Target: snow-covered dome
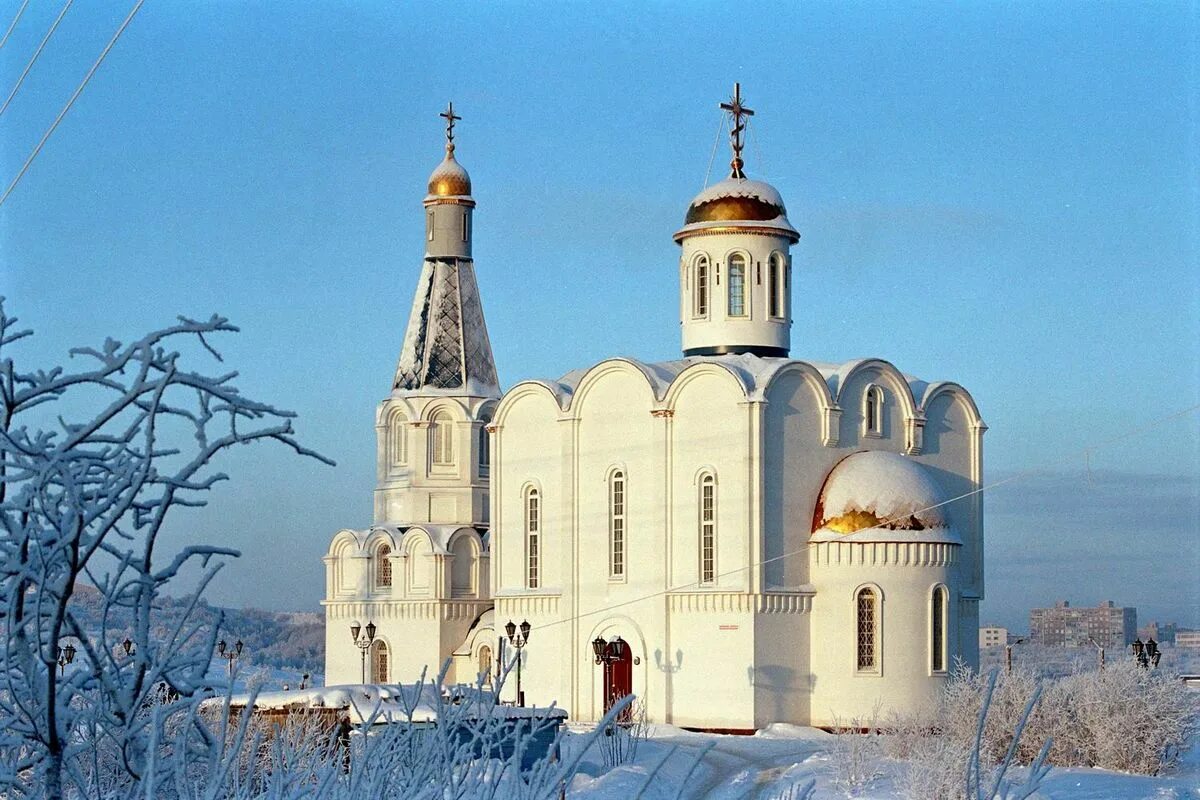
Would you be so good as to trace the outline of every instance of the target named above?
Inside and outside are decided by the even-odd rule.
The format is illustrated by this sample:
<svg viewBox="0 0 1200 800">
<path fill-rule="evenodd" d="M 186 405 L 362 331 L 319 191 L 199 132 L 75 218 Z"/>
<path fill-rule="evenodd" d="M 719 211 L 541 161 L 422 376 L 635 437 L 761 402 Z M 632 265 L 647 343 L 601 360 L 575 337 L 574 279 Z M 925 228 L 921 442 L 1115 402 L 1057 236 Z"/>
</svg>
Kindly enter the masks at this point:
<svg viewBox="0 0 1200 800">
<path fill-rule="evenodd" d="M 471 195 L 471 183 L 469 175 L 465 168 L 454 159 L 454 144 L 448 144 L 445 159 L 438 165 L 430 176 L 428 183 L 428 194 L 432 197 L 462 197 Z"/>
<path fill-rule="evenodd" d="M 779 192 L 768 183 L 744 178 L 730 177 L 704 189 L 690 203 L 686 214 L 684 227 L 675 235 L 677 241 L 691 233 L 718 228 L 740 227 L 765 228 L 780 232 L 795 241 L 799 235 L 788 220 L 785 205 Z"/>
<path fill-rule="evenodd" d="M 925 467 L 909 458 L 892 452 L 871 451 L 853 454 L 836 465 L 826 480 L 817 509 L 815 530 L 825 530 L 847 535 L 867 528 L 881 528 L 893 530 L 921 530 L 944 527 L 945 523 L 940 506 L 946 498 L 933 477 Z"/>
</svg>

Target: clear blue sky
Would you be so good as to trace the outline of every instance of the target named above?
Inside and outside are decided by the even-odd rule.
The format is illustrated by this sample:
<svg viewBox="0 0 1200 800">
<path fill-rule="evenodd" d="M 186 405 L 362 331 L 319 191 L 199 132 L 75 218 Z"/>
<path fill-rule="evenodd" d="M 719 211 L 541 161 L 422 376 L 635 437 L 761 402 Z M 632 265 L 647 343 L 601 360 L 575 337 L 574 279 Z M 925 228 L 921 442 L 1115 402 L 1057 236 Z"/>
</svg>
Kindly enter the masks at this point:
<svg viewBox="0 0 1200 800">
<path fill-rule="evenodd" d="M 556 375 L 618 353 L 659 360 L 679 355 L 675 230 L 704 179 L 718 121 L 716 105 L 739 79 L 755 115 L 746 169 L 780 188 L 798 230 L 793 356 L 828 361 L 878 355 L 925 379 L 955 379 L 973 391 L 987 421 L 986 468 L 990 478 L 1041 470 L 988 496 L 988 618 L 1023 628 L 1026 608 L 1059 599 L 1138 605 L 1141 617 L 1200 623 L 1200 413 L 1173 420 L 1092 452 L 1090 481 L 1080 451 L 1200 402 L 1200 249 L 1197 153 L 1197 4 L 807 4 L 732 11 L 728 4 L 443 5 L 397 9 L 386 3 L 184 3 L 149 0 L 0 214 L 0 290 L 38 336 L 23 352 L 32 363 L 61 363 L 68 346 L 136 335 L 185 315 L 227 314 L 245 330 L 222 345 L 248 393 L 298 411 L 303 440 L 339 461 L 332 470 L 273 449 L 241 450 L 223 465 L 233 476 L 206 511 L 182 513 L 172 537 L 234 545 L 246 552 L 214 585 L 216 602 L 314 609 L 324 587 L 320 557 L 337 526 L 369 524 L 374 455 L 373 407 L 387 392 L 421 258 L 424 180 L 442 156 L 441 110 L 451 98 L 461 115 L 458 155 L 471 172 L 478 203 L 474 253 L 501 381 Z M 0 178 L 6 185 L 127 11 L 125 4 L 78 0 L 0 123 Z M 0 85 L 6 95 L 61 4 L 34 0 L 0 55 Z M 2 0 L 0 22 L 6 26 L 19 0 Z"/>
</svg>

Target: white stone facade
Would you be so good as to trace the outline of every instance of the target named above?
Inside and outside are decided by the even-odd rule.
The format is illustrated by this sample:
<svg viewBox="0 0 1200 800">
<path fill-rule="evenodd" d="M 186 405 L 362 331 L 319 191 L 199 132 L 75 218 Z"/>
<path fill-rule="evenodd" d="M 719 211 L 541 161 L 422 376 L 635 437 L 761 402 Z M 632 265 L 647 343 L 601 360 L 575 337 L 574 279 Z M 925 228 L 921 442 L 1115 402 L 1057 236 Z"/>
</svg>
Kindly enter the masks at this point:
<svg viewBox="0 0 1200 800">
<path fill-rule="evenodd" d="M 774 187 L 742 177 L 739 139 L 732 176 L 696 196 L 675 239 L 681 245 L 679 306 L 684 359 L 658 364 L 617 357 L 550 381 L 523 381 L 499 396 L 489 355 L 483 369 L 464 367 L 459 390 L 416 385 L 396 390 L 380 407 L 376 526 L 337 534 L 328 557 L 328 681 L 353 682 L 360 666 L 347 625 L 373 619 L 389 642 L 404 642 L 386 677 L 407 679 L 452 657 L 451 680 L 468 681 L 493 663 L 506 622 L 532 625 L 522 664 L 522 687 L 528 703 L 556 703 L 580 721 L 600 718 L 612 693 L 630 690 L 645 702 L 650 720 L 697 728 L 748 731 L 776 721 L 828 726 L 871 714 L 877 705 L 900 712 L 927 703 L 940 691 L 956 658 L 978 664 L 978 604 L 983 595 L 982 420 L 971 396 L 955 382 L 926 383 L 877 358 L 832 365 L 790 358 L 794 278 L 791 248 L 800 240 Z M 469 197 L 469 179 L 457 164 L 443 164 L 430 180 L 433 211 L 452 210 L 430 220 L 426 270 L 452 262 L 461 285 L 473 284 L 468 216 L 454 216 Z M 431 325 L 420 286 L 397 380 Z M 435 414 L 448 415 L 458 459 L 447 465 L 432 455 L 440 440 L 429 429 Z M 392 585 L 377 586 L 377 542 L 391 546 Z M 437 202 L 439 180 L 456 193 Z M 614 661 L 597 664 L 596 645 Z"/>
</svg>

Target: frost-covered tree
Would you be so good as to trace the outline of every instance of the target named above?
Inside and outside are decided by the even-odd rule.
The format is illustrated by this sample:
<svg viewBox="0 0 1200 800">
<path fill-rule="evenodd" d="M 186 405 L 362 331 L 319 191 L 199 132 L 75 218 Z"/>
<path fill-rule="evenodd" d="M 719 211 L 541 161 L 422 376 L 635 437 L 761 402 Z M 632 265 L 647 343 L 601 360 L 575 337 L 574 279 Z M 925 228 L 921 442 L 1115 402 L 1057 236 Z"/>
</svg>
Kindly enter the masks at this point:
<svg viewBox="0 0 1200 800">
<path fill-rule="evenodd" d="M 165 555 L 156 550 L 164 525 L 174 509 L 204 505 L 205 493 L 227 477 L 212 467 L 216 457 L 236 445 L 271 440 L 306 456 L 332 463 L 300 445 L 293 436 L 292 414 L 243 396 L 234 384 L 237 372 L 209 375 L 184 367 L 181 351 L 188 347 L 221 358 L 208 339 L 237 329 L 221 316 L 202 321 L 186 319 L 126 345 L 109 338 L 101 347 L 71 350 L 79 369 L 21 367 L 13 356 L 14 347 L 32 332 L 18 329 L 0 299 L 0 632 L 0 795 L 62 797 L 68 784 L 75 793 L 99 797 L 101 781 L 139 781 L 149 751 L 162 741 L 163 698 L 190 697 L 201 689 L 218 631 L 188 613 L 176 614 L 166 629 L 155 629 L 155 598 L 183 567 L 195 568 L 200 575 L 192 607 L 231 549 L 198 545 Z M 72 602 L 78 587 L 93 587 L 101 598 L 99 631 L 83 623 Z M 133 623 L 128 650 L 107 622 L 118 616 Z M 76 659 L 64 670 L 58 661 L 69 645 Z M 196 726 L 197 747 L 206 746 L 204 726 Z"/>
</svg>

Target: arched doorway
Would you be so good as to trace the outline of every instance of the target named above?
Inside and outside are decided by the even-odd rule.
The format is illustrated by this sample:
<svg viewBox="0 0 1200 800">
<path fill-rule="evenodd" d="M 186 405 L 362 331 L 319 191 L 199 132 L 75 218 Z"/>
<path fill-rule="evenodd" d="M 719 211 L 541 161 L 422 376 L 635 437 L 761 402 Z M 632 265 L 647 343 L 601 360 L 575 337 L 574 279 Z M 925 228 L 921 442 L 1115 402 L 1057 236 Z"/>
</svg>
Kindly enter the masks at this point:
<svg viewBox="0 0 1200 800">
<path fill-rule="evenodd" d="M 603 685 L 604 711 L 606 713 L 621 699 L 632 693 L 632 675 L 633 659 L 631 646 L 618 636 L 606 644 L 603 657 L 604 669 Z M 620 716 L 624 720 L 631 715 L 631 708 L 627 705 Z"/>
</svg>

